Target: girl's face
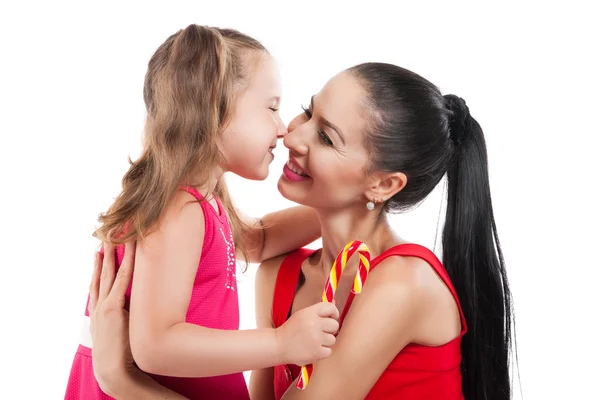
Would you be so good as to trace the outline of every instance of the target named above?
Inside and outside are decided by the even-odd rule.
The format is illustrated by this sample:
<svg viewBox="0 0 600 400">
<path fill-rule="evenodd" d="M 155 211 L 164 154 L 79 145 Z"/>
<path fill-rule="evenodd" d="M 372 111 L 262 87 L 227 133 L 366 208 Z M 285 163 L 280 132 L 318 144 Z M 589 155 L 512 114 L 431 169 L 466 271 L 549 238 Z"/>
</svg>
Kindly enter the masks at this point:
<svg viewBox="0 0 600 400">
<path fill-rule="evenodd" d="M 369 191 L 370 183 L 366 173 L 368 166 L 369 156 L 365 143 L 366 120 L 362 115 L 365 108 L 361 103 L 366 94 L 357 80 L 350 73 L 344 72 L 332 78 L 311 100 L 310 106 L 290 123 L 289 132 L 284 139 L 284 145 L 290 150 L 289 154 L 290 158 L 278 183 L 278 187 L 283 196 L 292 201 L 318 209 L 328 209 L 337 210 L 357 206 L 364 207 L 366 201 L 365 194 Z"/>
<path fill-rule="evenodd" d="M 236 102 L 232 121 L 221 137 L 220 148 L 225 158 L 225 169 L 247 179 L 264 180 L 268 175 L 268 168 L 274 157 L 272 152 L 276 145 L 277 139 L 286 134 L 287 130 L 278 112 L 281 95 L 281 89 L 277 67 L 271 56 L 266 54 L 258 57 L 259 61 L 251 60 L 255 55 L 248 55 L 249 62 L 257 64 L 251 69 L 245 90 L 239 95 Z"/>
</svg>

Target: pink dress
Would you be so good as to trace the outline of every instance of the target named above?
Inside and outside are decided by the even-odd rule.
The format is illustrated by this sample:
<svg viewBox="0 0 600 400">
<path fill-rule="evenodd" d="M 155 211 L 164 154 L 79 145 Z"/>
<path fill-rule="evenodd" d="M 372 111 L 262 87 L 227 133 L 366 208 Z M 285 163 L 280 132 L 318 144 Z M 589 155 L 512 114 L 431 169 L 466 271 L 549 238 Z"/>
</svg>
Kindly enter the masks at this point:
<svg viewBox="0 0 600 400">
<path fill-rule="evenodd" d="M 219 213 L 205 200 L 195 188 L 183 188 L 199 200 L 205 219 L 205 235 L 201 257 L 193 287 L 186 318 L 187 322 L 210 328 L 229 330 L 239 330 L 239 308 L 237 290 L 235 247 L 225 211 L 221 203 L 217 200 Z M 154 379 L 163 385 L 191 399 L 249 399 L 248 391 L 242 372 L 229 375 L 200 378 L 181 378 L 152 375 Z M 86 306 L 84 330 L 82 332 L 82 339 L 74 358 L 64 400 L 76 400 L 113 399 L 101 391 L 94 377 L 91 355 L 91 340 L 89 332 L 89 316 Z M 118 265 L 123 260 L 124 247 L 117 247 Z M 127 294 L 129 300 L 131 286 Z"/>
</svg>

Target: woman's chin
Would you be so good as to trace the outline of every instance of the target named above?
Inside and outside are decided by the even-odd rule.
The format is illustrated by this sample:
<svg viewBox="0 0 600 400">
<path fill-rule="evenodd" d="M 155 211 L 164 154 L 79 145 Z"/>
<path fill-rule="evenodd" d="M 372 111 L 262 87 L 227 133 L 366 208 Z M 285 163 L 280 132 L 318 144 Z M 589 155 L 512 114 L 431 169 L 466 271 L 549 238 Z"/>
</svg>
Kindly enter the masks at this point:
<svg viewBox="0 0 600 400">
<path fill-rule="evenodd" d="M 294 191 L 292 187 L 290 187 L 290 183 L 284 175 L 282 174 L 277 182 L 277 186 L 278 190 L 282 196 L 286 199 L 297 203 L 302 205 L 302 202 L 298 201 L 299 199 L 297 195 L 294 195 Z"/>
<path fill-rule="evenodd" d="M 280 193 L 284 198 L 288 199 L 288 197 L 286 195 L 287 191 L 285 189 L 285 179 L 283 175 L 281 175 L 278 180 L 277 184 L 277 188 Z"/>
</svg>

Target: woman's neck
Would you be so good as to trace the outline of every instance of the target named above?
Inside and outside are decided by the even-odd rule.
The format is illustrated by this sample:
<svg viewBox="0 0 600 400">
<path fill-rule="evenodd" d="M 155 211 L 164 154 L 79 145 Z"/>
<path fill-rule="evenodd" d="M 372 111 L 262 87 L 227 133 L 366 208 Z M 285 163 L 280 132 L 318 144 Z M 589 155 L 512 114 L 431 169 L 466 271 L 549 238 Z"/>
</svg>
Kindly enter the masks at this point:
<svg viewBox="0 0 600 400">
<path fill-rule="evenodd" d="M 379 255 L 397 240 L 389 225 L 385 214 L 379 208 L 373 211 L 363 210 L 345 210 L 335 213 L 317 211 L 321 226 L 322 239 L 323 247 L 319 263 L 324 273 L 328 275 L 334 261 L 341 250 L 350 242 L 356 240 L 366 243 L 373 257 Z M 356 271 L 358 264 L 357 257 L 351 257 L 355 260 L 348 263 L 343 275 L 353 275 Z"/>
</svg>

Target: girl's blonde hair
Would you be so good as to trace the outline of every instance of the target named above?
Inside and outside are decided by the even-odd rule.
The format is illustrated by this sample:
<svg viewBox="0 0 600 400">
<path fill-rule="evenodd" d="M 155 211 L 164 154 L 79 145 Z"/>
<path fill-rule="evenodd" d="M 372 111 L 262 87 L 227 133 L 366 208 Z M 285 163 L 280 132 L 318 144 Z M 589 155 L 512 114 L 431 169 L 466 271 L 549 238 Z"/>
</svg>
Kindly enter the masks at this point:
<svg viewBox="0 0 600 400">
<path fill-rule="evenodd" d="M 254 39 L 237 31 L 196 25 L 191 25 L 171 36 L 159 47 L 150 60 L 144 86 L 144 96 L 147 112 L 143 150 L 141 156 L 135 161 L 130 161 L 130 167 L 122 181 L 122 191 L 107 212 L 99 216 L 100 226 L 93 235 L 103 241 L 119 244 L 143 238 L 154 228 L 167 204 L 182 185 L 201 186 L 207 183 L 213 170 L 223 159 L 217 145 L 217 139 L 231 120 L 236 97 L 244 87 L 249 74 L 249 59 L 258 62 L 258 55 L 268 53 L 263 45 Z M 216 185 L 215 192 L 227 211 L 235 242 L 240 245 L 242 236 L 248 227 L 244 226 L 235 211 L 223 178 Z"/>
</svg>

